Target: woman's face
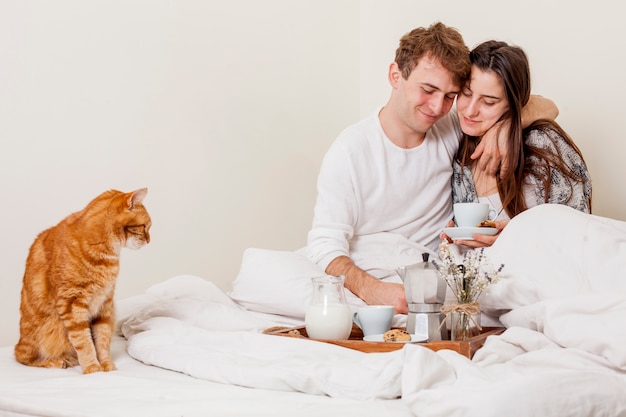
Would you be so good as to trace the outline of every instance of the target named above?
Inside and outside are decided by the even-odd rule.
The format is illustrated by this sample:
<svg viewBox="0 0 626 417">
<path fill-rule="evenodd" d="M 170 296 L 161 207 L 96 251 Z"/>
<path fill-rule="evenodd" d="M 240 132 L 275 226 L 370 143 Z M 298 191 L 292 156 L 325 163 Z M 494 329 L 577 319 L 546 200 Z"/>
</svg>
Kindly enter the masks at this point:
<svg viewBox="0 0 626 417">
<path fill-rule="evenodd" d="M 504 87 L 500 78 L 497 74 L 491 71 L 483 71 L 472 65 L 470 82 L 462 88 L 461 94 L 458 95 L 456 105 L 461 127 L 463 132 L 471 136 L 480 137 L 499 120 L 509 110 L 508 100 L 506 99 Z"/>
</svg>

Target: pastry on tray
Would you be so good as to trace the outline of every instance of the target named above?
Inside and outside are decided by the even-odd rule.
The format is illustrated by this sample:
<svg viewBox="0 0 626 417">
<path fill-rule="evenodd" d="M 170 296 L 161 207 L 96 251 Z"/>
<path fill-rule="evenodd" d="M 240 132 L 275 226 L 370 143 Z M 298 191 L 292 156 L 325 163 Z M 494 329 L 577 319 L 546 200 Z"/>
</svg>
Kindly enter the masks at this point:
<svg viewBox="0 0 626 417">
<path fill-rule="evenodd" d="M 383 334 L 383 340 L 386 342 L 392 342 L 411 341 L 411 335 L 403 329 L 391 329 Z"/>
</svg>

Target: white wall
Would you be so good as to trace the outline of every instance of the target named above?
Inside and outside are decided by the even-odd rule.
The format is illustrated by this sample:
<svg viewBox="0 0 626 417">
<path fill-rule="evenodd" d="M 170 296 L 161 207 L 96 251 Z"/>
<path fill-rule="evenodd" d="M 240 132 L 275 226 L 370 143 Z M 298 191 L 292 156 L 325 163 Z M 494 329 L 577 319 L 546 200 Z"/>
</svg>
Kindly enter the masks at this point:
<svg viewBox="0 0 626 417">
<path fill-rule="evenodd" d="M 0 206 L 0 274 L 2 285 L 0 297 L 0 346 L 17 341 L 19 294 L 27 250 L 37 233 L 84 206 L 92 197 L 109 188 L 127 190 L 147 186 L 150 190 L 145 203 L 153 217 L 152 244 L 138 252 L 124 251 L 116 297 L 124 298 L 176 274 L 191 273 L 207 278 L 227 290 L 236 275 L 244 248 L 251 246 L 290 250 L 303 246 L 311 220 L 317 171 L 324 151 L 341 129 L 385 102 L 390 91 L 385 76 L 401 34 L 439 19 L 461 30 L 469 47 L 492 37 L 522 45 L 530 56 L 536 93 L 555 99 L 561 111 L 558 121 L 570 132 L 585 154 L 594 182 L 594 212 L 626 221 L 626 192 L 621 183 L 625 170 L 621 158 L 626 152 L 619 106 L 626 93 L 622 75 L 626 56 L 619 13 L 611 0 L 600 0 L 583 7 L 571 2 L 565 10 L 545 1 L 524 1 L 524 8 L 489 0 L 435 2 L 360 0 L 242 0 L 236 1 L 187 0 L 47 1 L 7 0 L 0 3 L 0 186 L 3 191 Z"/>
<path fill-rule="evenodd" d="M 191 273 L 210 279 L 226 290 L 237 273 L 244 248 L 252 246 L 291 250 L 303 246 L 311 223 L 317 173 L 323 153 L 342 127 L 358 119 L 358 2 L 267 0 L 262 1 L 146 0 L 90 1 L 14 1 L 0 1 L 0 186 L 2 190 L 0 243 L 2 291 L 0 297 L 0 346 L 17 342 L 21 282 L 28 249 L 37 234 L 83 206 L 98 194 L 111 188 L 127 191 L 146 186 L 150 189 L 145 204 L 153 218 L 152 242 L 140 252 L 124 251 L 117 290 L 117 298 L 139 293 L 152 284 L 178 274 Z"/>
</svg>

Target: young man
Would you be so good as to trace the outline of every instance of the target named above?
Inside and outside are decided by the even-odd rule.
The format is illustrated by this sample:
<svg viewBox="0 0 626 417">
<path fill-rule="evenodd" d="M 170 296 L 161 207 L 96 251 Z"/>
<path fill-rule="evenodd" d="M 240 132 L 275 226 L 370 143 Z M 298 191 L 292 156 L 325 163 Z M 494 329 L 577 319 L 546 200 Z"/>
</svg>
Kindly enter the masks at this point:
<svg viewBox="0 0 626 417">
<path fill-rule="evenodd" d="M 364 239 L 380 236 L 382 241 L 393 242 L 393 236 L 398 236 L 422 246 L 424 251 L 436 251 L 442 229 L 452 217 L 451 179 L 453 158 L 457 150 L 462 133 L 456 112 L 450 112 L 456 96 L 469 75 L 471 67 L 468 48 L 459 32 L 438 22 L 427 28 L 417 28 L 401 38 L 394 62 L 389 66 L 388 78 L 392 91 L 387 104 L 373 115 L 345 129 L 332 145 L 323 160 L 318 179 L 318 195 L 315 207 L 313 224 L 308 236 L 307 256 L 330 275 L 345 275 L 345 287 L 369 304 L 393 305 L 397 313 L 407 313 L 407 305 L 403 285 L 399 283 L 386 283 L 367 272 L 351 258 L 352 250 Z M 488 164 L 495 173 L 500 163 L 496 136 L 482 142 L 490 150 L 481 156 L 481 164 Z M 477 149 L 476 156 L 483 150 Z"/>
</svg>

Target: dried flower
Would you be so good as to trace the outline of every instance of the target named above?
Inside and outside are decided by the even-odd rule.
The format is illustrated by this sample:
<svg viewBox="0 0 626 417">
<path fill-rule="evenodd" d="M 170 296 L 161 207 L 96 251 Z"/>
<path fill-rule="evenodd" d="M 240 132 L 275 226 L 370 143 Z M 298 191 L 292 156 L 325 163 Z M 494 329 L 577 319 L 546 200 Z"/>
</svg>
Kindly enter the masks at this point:
<svg viewBox="0 0 626 417">
<path fill-rule="evenodd" d="M 465 252 L 462 264 L 457 264 L 455 257 L 451 254 L 448 242 L 444 240 L 440 247 L 440 254 L 441 262 L 432 261 L 439 274 L 447 283 L 456 297 L 459 303 L 475 303 L 482 293 L 489 285 L 497 282 L 499 273 L 505 265 L 501 264 L 496 270 L 488 261 L 483 248 L 475 250 L 470 250 Z"/>
</svg>

